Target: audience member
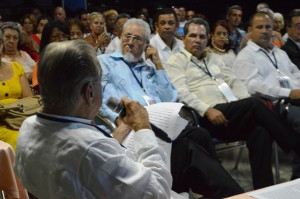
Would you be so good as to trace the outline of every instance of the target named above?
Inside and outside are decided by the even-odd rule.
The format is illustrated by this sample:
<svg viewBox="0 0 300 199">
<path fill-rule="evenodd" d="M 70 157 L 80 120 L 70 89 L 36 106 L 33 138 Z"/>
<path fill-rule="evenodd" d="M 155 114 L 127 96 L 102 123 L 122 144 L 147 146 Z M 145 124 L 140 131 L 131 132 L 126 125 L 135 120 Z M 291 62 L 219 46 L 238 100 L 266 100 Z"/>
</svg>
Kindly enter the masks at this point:
<svg viewBox="0 0 300 199">
<path fill-rule="evenodd" d="M 84 37 L 88 36 L 89 33 L 90 35 L 90 28 L 88 18 L 89 20 L 89 11 L 83 10 L 85 11 L 81 11 L 79 14 L 79 19 L 83 25 L 84 27 Z"/>
<path fill-rule="evenodd" d="M 101 87 L 101 71 L 94 48 L 82 40 L 76 40 L 60 43 L 52 43 L 45 47 L 39 62 L 38 78 L 40 83 L 42 100 L 44 106 L 43 110 L 36 115 L 29 118 L 23 123 L 18 140 L 15 162 L 15 172 L 26 189 L 38 198 L 165 198 L 170 198 L 172 178 L 165 164 L 165 154 L 158 145 L 149 123 L 147 113 L 143 107 L 136 102 L 123 98 L 122 101 L 126 108 L 127 115 L 122 119 L 123 123 L 114 133 L 116 140 L 99 127 L 91 125 L 91 121 L 98 111 L 102 102 Z M 134 135 L 136 144 L 136 157 L 119 144 L 128 132 L 128 128 L 132 128 L 136 131 Z"/>
<path fill-rule="evenodd" d="M 285 32 L 284 29 L 285 25 L 283 15 L 281 13 L 277 12 L 275 12 L 273 16 L 274 16 L 274 25 L 273 30 L 279 32 L 282 36 Z"/>
<path fill-rule="evenodd" d="M 112 10 L 109 10 L 103 13 L 105 20 L 106 27 L 107 33 L 111 40 L 115 38 L 116 34 L 115 29 L 115 20 L 118 15 L 118 12 L 116 10 L 110 9 Z"/>
<path fill-rule="evenodd" d="M 38 8 L 36 7 L 31 10 L 31 14 L 34 15 L 36 22 L 38 19 L 42 14 L 41 10 Z"/>
<path fill-rule="evenodd" d="M 144 7 L 140 9 L 141 13 L 143 13 L 145 17 L 145 21 L 149 24 L 151 32 L 152 34 L 154 31 L 154 25 L 153 20 L 150 16 L 148 8 Z"/>
<path fill-rule="evenodd" d="M 242 13 L 242 8 L 238 5 L 233 5 L 227 10 L 226 19 L 227 22 L 230 30 L 229 34 L 229 38 L 231 46 L 230 48 L 234 50 L 235 54 L 237 54 L 240 50 L 240 45 L 243 38 L 246 34 L 246 32 L 238 27 L 241 25 L 243 12 Z"/>
<path fill-rule="evenodd" d="M 238 55 L 234 64 L 233 70 L 239 78 L 243 81 L 252 95 L 269 99 L 275 104 L 281 98 L 287 98 L 295 100 L 300 100 L 300 70 L 293 64 L 284 51 L 272 44 L 270 42 L 272 36 L 273 26 L 273 22 L 270 16 L 263 12 L 257 12 L 250 20 L 251 41 L 250 39 L 245 47 Z M 288 110 L 286 118 L 288 124 L 300 134 L 300 110 L 299 106 L 289 105 Z M 300 160 L 298 156 L 298 170 L 294 169 L 292 178 L 300 178 Z M 274 109 L 274 111 L 282 111 L 287 105 L 279 102 L 280 109 Z"/>
<path fill-rule="evenodd" d="M 15 62 L 10 62 L 8 63 L 1 60 L 0 63 L 0 83 L 1 87 L 0 92 L 0 104 L 9 104 L 14 102 L 21 98 L 32 96 L 31 90 L 23 68 L 19 63 Z M 18 135 L 18 130 L 14 130 L 3 124 L 3 121 L 0 122 L 0 140 L 9 143 L 15 151 L 16 146 L 16 142 Z M 0 30 L 0 59 L 3 54 L 3 49 L 4 47 L 2 38 L 2 33 Z"/>
<path fill-rule="evenodd" d="M 231 69 L 226 66 L 220 57 L 208 52 L 204 50 L 206 46 L 209 33 L 209 26 L 207 22 L 198 18 L 194 18 L 187 22 L 184 29 L 185 33 L 184 42 L 185 48 L 182 52 L 172 55 L 169 59 L 165 68 L 170 79 L 178 92 L 179 100 L 187 104 L 196 110 L 200 115 L 199 119 L 201 126 L 209 130 L 213 137 L 219 138 L 225 140 L 246 140 L 249 153 L 250 166 L 252 170 L 253 184 L 254 189 L 265 187 L 273 184 L 273 178 L 271 165 L 272 143 L 273 138 L 286 152 L 294 150 L 300 155 L 300 135 L 284 125 L 276 114 L 270 110 L 259 100 L 255 98 L 250 98 L 246 88 L 242 82 L 238 80 L 232 73 Z"/>
<path fill-rule="evenodd" d="M 78 20 L 76 19 L 72 19 L 68 21 L 68 25 L 70 33 L 70 40 L 83 39 L 84 32 L 84 28 L 83 24 Z"/>
<path fill-rule="evenodd" d="M 231 68 L 236 57 L 233 50 L 229 47 L 231 47 L 230 42 L 228 37 L 229 35 L 229 28 L 227 24 L 227 23 L 222 20 L 221 20 L 219 21 L 218 21 L 213 25 L 211 33 L 211 37 L 208 43 L 208 49 L 213 53 L 220 55 L 222 59 L 226 65 L 227 66 Z"/>
<path fill-rule="evenodd" d="M 158 10 L 155 19 L 156 34 L 150 39 L 150 44 L 154 46 L 157 50 L 161 60 L 163 67 L 167 61 L 168 58 L 173 54 L 177 52 L 180 52 L 183 47 L 184 47 L 182 41 L 178 39 L 174 36 L 177 26 L 178 23 L 176 14 L 173 9 L 169 8 L 164 8 L 166 9 L 162 9 Z"/>
<path fill-rule="evenodd" d="M 105 50 L 105 54 L 113 53 L 117 51 L 117 52 L 121 52 L 121 48 L 120 50 L 121 44 L 121 40 L 120 40 L 122 33 L 123 29 L 123 25 L 131 18 L 130 15 L 129 15 L 125 13 L 121 13 L 116 17 L 115 24 L 115 31 L 117 36 L 112 40 L 106 48 Z"/>
<path fill-rule="evenodd" d="M 54 8 L 53 17 L 54 20 L 58 20 L 64 22 L 65 22 L 67 17 L 66 14 L 65 10 L 64 8 L 59 6 L 60 7 L 56 7 Z"/>
<path fill-rule="evenodd" d="M 282 47 L 281 49 L 285 51 L 293 63 L 300 69 L 300 10 L 298 11 L 291 11 L 286 19 L 287 27 L 288 38 L 286 42 Z"/>
<path fill-rule="evenodd" d="M 25 32 L 30 36 L 33 34 L 35 34 L 37 25 L 36 20 L 34 15 L 30 14 L 27 14 L 22 17 L 21 16 L 20 23 L 22 26 Z"/>
<path fill-rule="evenodd" d="M 122 52 L 117 52 L 113 54 L 106 54 L 98 56 L 99 61 L 102 68 L 103 105 L 99 112 L 103 117 L 107 117 L 118 124 L 120 119 L 117 114 L 108 109 L 106 105 L 108 98 L 112 96 L 118 98 L 125 96 L 132 100 L 136 100 L 141 104 L 145 106 L 152 103 L 167 102 L 175 102 L 177 98 L 177 94 L 172 85 L 167 78 L 159 57 L 158 52 L 152 45 L 147 45 L 150 35 L 150 29 L 147 23 L 140 19 L 130 19 L 125 23 L 121 43 Z M 242 192 L 242 190 L 223 168 L 218 161 L 208 132 L 201 128 L 191 128 L 187 127 L 172 144 L 171 163 L 171 171 L 173 178 L 173 182 L 172 189 L 177 192 L 188 192 L 190 187 L 195 193 L 199 193 L 208 197 L 217 198 L 223 198 L 238 192 Z M 145 58 L 151 58 L 156 67 L 148 66 L 142 56 L 145 48 Z"/>
<path fill-rule="evenodd" d="M 263 10 L 261 9 L 270 8 L 268 4 L 266 2 L 262 2 L 258 4 L 257 5 L 256 10 L 257 12 Z"/>
<path fill-rule="evenodd" d="M 185 16 L 182 16 L 182 12 L 178 9 L 180 8 L 174 7 L 173 8 L 174 12 L 175 11 L 177 18 L 177 27 L 175 36 L 179 39 L 182 39 L 184 33 L 183 30 L 184 23 L 182 22 L 182 18 Z"/>
<path fill-rule="evenodd" d="M 20 63 L 22 66 L 29 81 L 31 81 L 32 77 L 32 71 L 34 64 L 35 66 L 35 61 L 31 58 L 27 52 L 20 50 L 19 49 L 19 48 L 21 44 L 21 29 L 20 25 L 14 22 L 6 22 L 1 26 L 1 30 L 3 34 L 4 52 L 4 56 L 2 57 L 2 61 L 7 63 L 16 62 Z"/>
<path fill-rule="evenodd" d="M 60 42 L 64 41 L 69 40 L 69 37 L 70 33 L 67 24 L 61 21 L 55 20 L 57 21 L 52 21 L 46 24 L 43 30 L 42 34 L 42 38 L 40 48 L 40 53 L 49 43 L 56 42 Z M 37 64 L 35 64 L 33 70 L 32 86 L 35 92 L 39 93 L 39 85 L 37 75 Z"/>
<path fill-rule="evenodd" d="M 21 35 L 20 42 L 21 40 L 20 46 L 20 50 L 25 51 L 36 63 L 39 58 L 39 46 L 33 38 L 32 36 L 28 35 L 28 33 L 23 30 L 21 30 Z"/>
<path fill-rule="evenodd" d="M 186 12 L 186 20 L 189 20 L 195 17 L 196 15 L 195 11 L 194 10 L 190 10 Z"/>
<path fill-rule="evenodd" d="M 271 40 L 270 42 L 275 45 L 279 47 L 281 47 L 282 46 L 284 42 L 281 34 L 273 29 L 272 34 Z M 269 15 L 272 20 L 272 26 L 274 26 L 274 13 L 271 9 L 267 8 L 263 8 L 258 12 L 263 12 Z M 247 42 L 251 39 L 251 32 L 249 31 L 248 32 L 244 37 L 240 45 L 241 50 L 242 49 L 246 46 Z M 249 27 L 247 28 L 249 29 Z"/>
<path fill-rule="evenodd" d="M 32 36 L 33 38 L 40 47 L 42 32 L 44 27 L 47 23 L 51 21 L 51 18 L 49 16 L 45 15 L 42 15 L 38 18 L 37 23 L 37 30 L 36 34 L 33 34 Z"/>
<path fill-rule="evenodd" d="M 110 41 L 110 37 L 108 36 L 106 31 L 104 18 L 102 14 L 97 12 L 94 12 L 89 15 L 89 21 L 91 32 L 91 34 L 84 38 L 88 43 L 94 47 L 98 55 L 99 54 L 103 54 L 105 51 L 106 46 L 108 45 Z"/>
</svg>

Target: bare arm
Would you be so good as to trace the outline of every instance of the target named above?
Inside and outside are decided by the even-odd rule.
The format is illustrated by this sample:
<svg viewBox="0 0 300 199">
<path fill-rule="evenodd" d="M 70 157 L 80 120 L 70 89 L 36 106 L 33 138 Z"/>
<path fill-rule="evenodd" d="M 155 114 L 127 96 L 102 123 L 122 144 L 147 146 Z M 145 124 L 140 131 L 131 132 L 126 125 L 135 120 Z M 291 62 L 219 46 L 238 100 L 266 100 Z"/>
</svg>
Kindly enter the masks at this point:
<svg viewBox="0 0 300 199">
<path fill-rule="evenodd" d="M 24 74 L 20 77 L 20 81 L 22 92 L 22 98 L 29 97 L 33 95 L 31 89 L 29 85 L 28 80 L 25 74 Z"/>
</svg>

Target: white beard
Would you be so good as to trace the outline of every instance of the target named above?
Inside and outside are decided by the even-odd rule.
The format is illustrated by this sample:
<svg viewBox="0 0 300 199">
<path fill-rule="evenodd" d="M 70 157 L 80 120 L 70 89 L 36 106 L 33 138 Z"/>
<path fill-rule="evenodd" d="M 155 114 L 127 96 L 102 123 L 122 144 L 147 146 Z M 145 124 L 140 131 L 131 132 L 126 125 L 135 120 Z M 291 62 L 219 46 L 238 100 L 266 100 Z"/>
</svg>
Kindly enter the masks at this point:
<svg viewBox="0 0 300 199">
<path fill-rule="evenodd" d="M 134 62 L 138 62 L 139 60 L 139 58 L 137 58 L 132 54 L 133 53 L 127 52 L 124 54 L 123 55 L 124 60 L 130 63 Z"/>
</svg>

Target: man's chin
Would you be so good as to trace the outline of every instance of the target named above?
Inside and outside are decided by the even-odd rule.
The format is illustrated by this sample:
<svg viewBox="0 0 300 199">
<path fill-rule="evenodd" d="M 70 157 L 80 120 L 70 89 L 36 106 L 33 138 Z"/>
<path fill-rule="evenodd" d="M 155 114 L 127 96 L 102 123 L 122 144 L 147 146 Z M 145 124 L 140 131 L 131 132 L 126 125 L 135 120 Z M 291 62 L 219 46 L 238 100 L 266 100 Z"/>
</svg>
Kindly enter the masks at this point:
<svg viewBox="0 0 300 199">
<path fill-rule="evenodd" d="M 136 58 L 132 53 L 128 52 L 127 52 L 123 54 L 123 57 L 125 61 L 130 62 L 138 62 L 139 60 L 139 58 Z"/>
</svg>

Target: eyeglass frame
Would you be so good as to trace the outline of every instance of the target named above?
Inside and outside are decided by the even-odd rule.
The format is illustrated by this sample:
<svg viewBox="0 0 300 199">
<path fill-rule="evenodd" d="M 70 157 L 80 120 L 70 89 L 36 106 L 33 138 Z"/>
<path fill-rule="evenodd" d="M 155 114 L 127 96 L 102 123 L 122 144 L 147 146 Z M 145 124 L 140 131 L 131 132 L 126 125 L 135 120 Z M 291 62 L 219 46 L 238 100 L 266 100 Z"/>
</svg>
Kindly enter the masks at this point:
<svg viewBox="0 0 300 199">
<path fill-rule="evenodd" d="M 129 33 L 128 34 L 122 35 L 122 40 L 127 42 L 131 41 L 129 40 L 132 39 L 132 42 L 135 44 L 143 43 L 146 39 L 142 37 L 135 35 L 133 35 Z"/>
<path fill-rule="evenodd" d="M 59 40 L 57 39 L 63 38 L 68 40 L 70 37 L 71 36 L 63 33 L 62 34 L 52 35 L 50 37 L 55 40 Z"/>
</svg>

